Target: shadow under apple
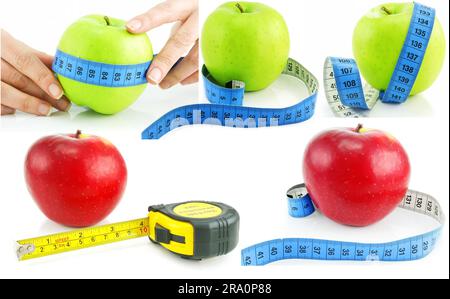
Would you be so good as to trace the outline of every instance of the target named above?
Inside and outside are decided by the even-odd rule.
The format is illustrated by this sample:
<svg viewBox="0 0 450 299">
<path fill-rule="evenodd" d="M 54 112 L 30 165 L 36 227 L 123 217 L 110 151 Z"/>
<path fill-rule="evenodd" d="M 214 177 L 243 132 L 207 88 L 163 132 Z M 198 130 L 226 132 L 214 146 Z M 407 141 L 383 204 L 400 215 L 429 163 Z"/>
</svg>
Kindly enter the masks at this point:
<svg viewBox="0 0 450 299">
<path fill-rule="evenodd" d="M 431 104 L 424 94 L 419 94 L 408 98 L 404 103 L 400 104 L 393 104 L 378 102 L 370 113 L 370 117 L 429 117 L 433 116 L 433 109 Z"/>
</svg>

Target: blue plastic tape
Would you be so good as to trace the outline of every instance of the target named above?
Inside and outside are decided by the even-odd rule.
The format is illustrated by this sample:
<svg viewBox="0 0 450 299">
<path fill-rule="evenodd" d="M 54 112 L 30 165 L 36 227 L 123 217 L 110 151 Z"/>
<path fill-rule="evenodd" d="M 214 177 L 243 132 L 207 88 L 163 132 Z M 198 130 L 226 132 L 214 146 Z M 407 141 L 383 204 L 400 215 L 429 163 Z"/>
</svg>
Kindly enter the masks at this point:
<svg viewBox="0 0 450 299">
<path fill-rule="evenodd" d="M 316 102 L 318 87 L 318 80 L 305 68 L 299 63 L 293 59 L 289 58 L 283 74 L 295 77 L 306 84 L 310 95 L 305 99 L 290 107 L 269 109 L 243 106 L 243 102 L 245 90 L 245 83 L 238 81 L 233 81 L 226 87 L 222 87 L 215 83 L 205 66 L 202 69 L 205 91 L 209 104 L 194 104 L 177 108 L 165 114 L 142 132 L 142 139 L 158 139 L 169 132 L 181 126 L 200 124 L 218 125 L 231 127 L 250 128 L 285 125 L 297 123 L 305 121 L 313 116 Z"/>
<path fill-rule="evenodd" d="M 429 232 L 393 242 L 381 243 L 361 243 L 299 238 L 277 239 L 257 244 L 241 250 L 241 265 L 246 266 L 254 266 L 263 265 L 280 260 L 289 259 L 338 260 L 363 261 L 409 261 L 423 258 L 429 254 L 434 248 L 445 221 L 445 217 L 439 204 L 431 195 L 409 190 L 398 207 L 417 213 L 431 217 L 439 223 L 439 227 Z M 293 187 L 287 191 L 289 212 L 292 217 L 306 217 L 315 212 L 313 203 L 306 190 L 305 184 L 301 184 Z"/>
<path fill-rule="evenodd" d="M 86 60 L 70 55 L 57 49 L 52 67 L 54 72 L 60 75 L 73 80 L 89 84 L 108 87 L 125 87 L 139 85 L 147 83 L 146 77 L 146 73 L 151 63 L 151 61 L 139 64 L 127 65 L 108 64 Z"/>
<path fill-rule="evenodd" d="M 366 116 L 369 110 L 380 100 L 385 103 L 402 103 L 406 101 L 409 96 L 415 82 L 425 55 L 434 24 L 435 16 L 435 9 L 414 2 L 414 7 L 407 35 L 393 73 L 390 80 L 388 87 L 385 91 L 379 91 L 367 84 L 363 86 L 358 68 L 354 59 L 349 58 L 327 57 L 324 68 L 324 83 L 328 103 L 335 114 L 340 117 L 355 117 Z"/>
<path fill-rule="evenodd" d="M 313 117 L 318 88 L 318 80 L 305 68 L 295 60 L 289 59 L 285 68 L 283 74 L 295 77 L 304 83 L 308 89 L 309 97 L 290 107 L 269 109 L 243 106 L 243 102 L 245 90 L 245 83 L 238 81 L 230 81 L 230 86 L 224 87 L 217 85 L 212 78 L 204 65 L 202 69 L 205 91 L 209 104 L 195 104 L 179 107 L 165 114 L 143 131 L 141 135 L 143 139 L 158 139 L 172 130 L 181 126 L 188 125 L 202 124 L 219 125 L 231 127 L 252 128 L 292 124 L 305 121 Z M 133 65 L 120 65 L 108 64 L 86 60 L 57 50 L 52 68 L 54 72 L 67 78 L 88 84 L 109 87 L 128 87 L 147 83 L 146 73 L 152 61 Z M 174 67 L 182 60 L 181 58 Z"/>
</svg>

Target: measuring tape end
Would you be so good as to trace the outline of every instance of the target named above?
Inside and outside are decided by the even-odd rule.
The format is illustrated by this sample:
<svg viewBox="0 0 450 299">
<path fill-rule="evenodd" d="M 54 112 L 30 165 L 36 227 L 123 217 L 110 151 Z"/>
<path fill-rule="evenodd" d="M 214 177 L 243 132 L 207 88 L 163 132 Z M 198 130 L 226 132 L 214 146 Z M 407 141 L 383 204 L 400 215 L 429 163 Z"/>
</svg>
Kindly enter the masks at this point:
<svg viewBox="0 0 450 299">
<path fill-rule="evenodd" d="M 29 254 L 33 253 L 35 251 L 35 247 L 34 244 L 21 244 L 21 241 L 17 241 L 15 245 L 16 245 L 16 254 L 19 261 L 21 261 L 25 259 L 24 257 Z"/>
</svg>

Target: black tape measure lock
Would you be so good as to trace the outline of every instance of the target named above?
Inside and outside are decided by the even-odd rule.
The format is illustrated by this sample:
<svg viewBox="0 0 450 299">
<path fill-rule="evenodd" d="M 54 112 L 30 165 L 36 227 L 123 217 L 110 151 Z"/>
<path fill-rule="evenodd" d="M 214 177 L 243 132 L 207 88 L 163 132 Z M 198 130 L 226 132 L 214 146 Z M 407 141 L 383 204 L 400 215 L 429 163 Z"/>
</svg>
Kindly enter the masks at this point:
<svg viewBox="0 0 450 299">
<path fill-rule="evenodd" d="M 238 242 L 239 226 L 239 216 L 236 210 L 223 204 L 215 203 L 193 202 L 178 204 L 153 206 L 149 207 L 150 233 L 149 237 L 152 242 L 157 243 L 169 250 L 185 258 L 199 260 L 207 258 L 226 254 L 235 248 Z"/>
<path fill-rule="evenodd" d="M 237 245 L 239 238 L 239 214 L 235 209 L 223 203 L 192 201 L 174 204 L 149 206 L 148 218 L 139 219 L 95 227 L 82 229 L 18 241 L 17 255 L 19 260 L 27 260 L 65 252 L 148 236 L 152 242 L 160 245 L 171 252 L 187 259 L 197 260 L 224 255 L 233 250 Z"/>
</svg>

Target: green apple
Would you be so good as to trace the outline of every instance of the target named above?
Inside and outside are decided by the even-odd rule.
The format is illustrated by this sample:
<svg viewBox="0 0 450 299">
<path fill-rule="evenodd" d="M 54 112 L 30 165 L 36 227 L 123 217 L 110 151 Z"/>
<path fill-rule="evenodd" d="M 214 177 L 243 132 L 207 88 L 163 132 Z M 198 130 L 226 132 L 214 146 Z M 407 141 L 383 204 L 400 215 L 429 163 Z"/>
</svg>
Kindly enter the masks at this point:
<svg viewBox="0 0 450 299">
<path fill-rule="evenodd" d="M 353 34 L 353 52 L 361 73 L 365 80 L 374 87 L 380 90 L 386 90 L 388 86 L 406 37 L 413 11 L 413 3 L 390 3 L 375 7 L 359 20 Z M 445 38 L 442 26 L 436 17 L 434 26 L 422 65 L 410 95 L 418 94 L 430 87 L 437 77 L 443 65 L 445 53 Z"/>
<path fill-rule="evenodd" d="M 286 65 L 289 53 L 290 41 L 287 26 L 282 16 L 275 10 L 263 4 L 248 2 L 229 2 L 218 7 L 207 19 L 203 27 L 201 43 L 203 57 L 207 68 L 214 79 L 222 86 L 233 80 L 244 81 L 247 91 L 255 91 L 263 89 L 270 85 L 281 73 Z"/>
<path fill-rule="evenodd" d="M 110 64 L 124 64 L 124 65 L 144 63 L 150 61 L 153 57 L 153 53 L 152 46 L 148 37 L 146 34 L 130 34 L 125 28 L 125 21 L 120 20 L 99 15 L 90 15 L 81 18 L 67 28 L 59 42 L 58 49 L 73 56 L 92 61 Z M 142 93 L 146 89 L 146 84 L 124 87 L 104 87 L 80 82 L 58 75 L 58 78 L 68 99 L 80 106 L 86 106 L 99 113 L 104 114 L 113 114 L 122 111 L 134 102 Z"/>
</svg>

